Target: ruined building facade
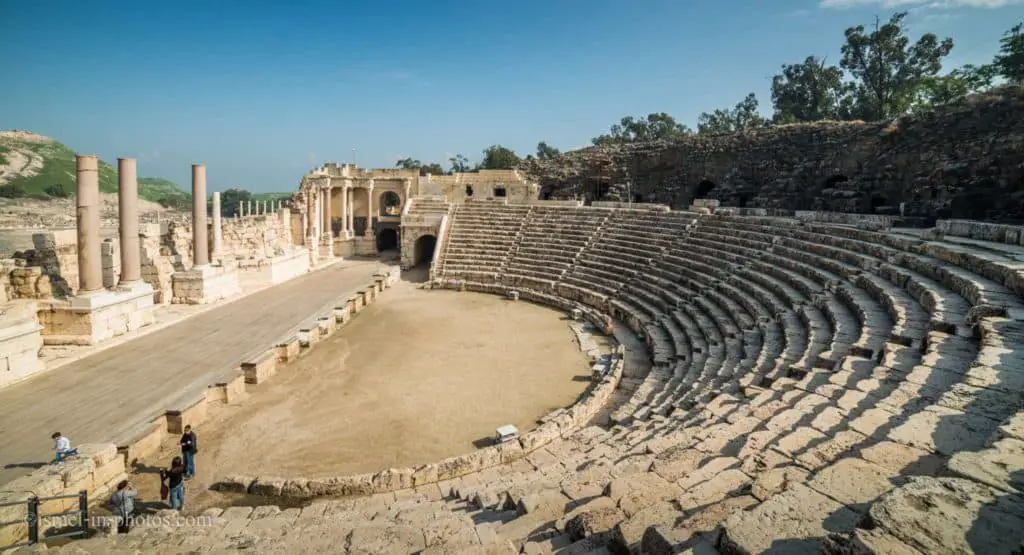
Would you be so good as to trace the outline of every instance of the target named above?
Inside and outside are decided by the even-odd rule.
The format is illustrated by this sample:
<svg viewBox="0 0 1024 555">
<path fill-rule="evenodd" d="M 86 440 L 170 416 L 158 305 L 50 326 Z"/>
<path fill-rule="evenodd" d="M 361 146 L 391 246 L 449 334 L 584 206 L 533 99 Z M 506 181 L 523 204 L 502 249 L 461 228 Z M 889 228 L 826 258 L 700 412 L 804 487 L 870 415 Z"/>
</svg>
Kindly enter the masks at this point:
<svg viewBox="0 0 1024 555">
<path fill-rule="evenodd" d="M 692 135 L 672 141 L 592 147 L 574 151 L 552 160 L 529 160 L 520 167 L 520 172 L 539 183 L 543 199 L 627 200 L 664 203 L 680 209 L 698 198 L 718 199 L 722 205 L 785 211 L 804 210 L 889 214 L 900 214 L 929 221 L 938 218 L 963 218 L 1024 222 L 1024 91 L 1010 86 L 988 94 L 972 96 L 959 103 L 939 107 L 936 111 L 888 122 L 823 122 L 772 127 L 743 133 L 722 135 Z"/>
</svg>

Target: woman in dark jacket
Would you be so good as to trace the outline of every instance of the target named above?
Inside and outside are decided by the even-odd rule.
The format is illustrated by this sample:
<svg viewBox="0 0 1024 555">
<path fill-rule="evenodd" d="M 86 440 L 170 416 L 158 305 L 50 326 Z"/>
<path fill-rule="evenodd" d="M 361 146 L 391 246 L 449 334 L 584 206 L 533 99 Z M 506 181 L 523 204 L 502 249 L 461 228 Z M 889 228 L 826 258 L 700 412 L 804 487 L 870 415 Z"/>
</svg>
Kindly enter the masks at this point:
<svg viewBox="0 0 1024 555">
<path fill-rule="evenodd" d="M 171 509 L 182 510 L 183 508 L 185 490 L 184 486 L 185 468 L 181 457 L 173 457 L 170 469 L 161 470 L 160 476 L 162 484 L 168 486 Z"/>
</svg>

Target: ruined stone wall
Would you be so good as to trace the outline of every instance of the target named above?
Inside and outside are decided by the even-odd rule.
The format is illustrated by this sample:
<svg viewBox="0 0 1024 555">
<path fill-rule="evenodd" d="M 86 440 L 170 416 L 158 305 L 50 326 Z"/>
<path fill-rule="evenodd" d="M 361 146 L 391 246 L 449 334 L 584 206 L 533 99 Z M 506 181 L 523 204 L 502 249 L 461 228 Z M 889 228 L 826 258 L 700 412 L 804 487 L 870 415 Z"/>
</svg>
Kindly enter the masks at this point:
<svg viewBox="0 0 1024 555">
<path fill-rule="evenodd" d="M 680 209 L 700 197 L 720 199 L 723 206 L 773 209 L 898 214 L 901 202 L 907 217 L 1024 220 L 1024 91 L 1010 87 L 939 108 L 934 112 L 890 122 L 827 122 L 782 126 L 738 134 L 689 136 L 679 140 L 615 146 L 593 147 L 567 153 L 557 159 L 525 161 L 520 170 L 541 184 L 541 197 L 622 200 L 631 193 L 636 201 L 661 202 Z"/>
<path fill-rule="evenodd" d="M 273 213 L 265 215 L 249 216 L 241 218 L 227 218 L 222 220 L 224 258 L 231 259 L 269 258 L 283 254 L 291 241 L 289 226 L 284 223 L 280 214 Z M 211 242 L 213 235 L 211 231 Z"/>
</svg>

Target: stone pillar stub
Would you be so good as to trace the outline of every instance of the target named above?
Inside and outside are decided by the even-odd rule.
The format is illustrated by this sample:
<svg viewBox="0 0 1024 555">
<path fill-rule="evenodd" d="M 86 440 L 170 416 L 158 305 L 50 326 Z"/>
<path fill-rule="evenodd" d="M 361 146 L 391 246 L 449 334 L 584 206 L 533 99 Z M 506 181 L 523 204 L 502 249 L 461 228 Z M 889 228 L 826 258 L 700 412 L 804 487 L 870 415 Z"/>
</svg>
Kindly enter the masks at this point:
<svg viewBox="0 0 1024 555">
<path fill-rule="evenodd" d="M 212 195 L 212 215 L 213 239 L 212 258 L 218 259 L 221 256 L 223 237 L 221 225 L 222 225 L 221 209 L 221 199 L 220 192 L 214 192 Z"/>
<path fill-rule="evenodd" d="M 120 284 L 124 285 L 133 284 L 141 280 L 140 246 L 139 231 L 137 165 L 136 160 L 131 158 L 118 158 L 119 216 L 120 248 L 121 269 Z"/>
<path fill-rule="evenodd" d="M 79 276 L 79 294 L 86 294 L 103 290 L 103 282 L 101 258 L 100 221 L 100 205 L 98 163 L 96 155 L 76 155 L 76 217 Z"/>
<path fill-rule="evenodd" d="M 209 249 L 207 223 L 206 184 L 206 169 L 204 164 L 192 164 L 192 173 L 193 215 L 193 267 L 202 267 L 209 264 Z"/>
</svg>

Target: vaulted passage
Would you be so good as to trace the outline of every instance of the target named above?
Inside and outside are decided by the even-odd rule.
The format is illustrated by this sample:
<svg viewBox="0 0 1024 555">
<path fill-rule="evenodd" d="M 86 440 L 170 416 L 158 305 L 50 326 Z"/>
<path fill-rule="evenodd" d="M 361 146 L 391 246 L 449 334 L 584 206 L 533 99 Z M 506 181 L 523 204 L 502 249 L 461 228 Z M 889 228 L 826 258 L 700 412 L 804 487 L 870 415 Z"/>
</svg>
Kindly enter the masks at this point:
<svg viewBox="0 0 1024 555">
<path fill-rule="evenodd" d="M 378 251 L 397 249 L 399 245 L 397 230 L 390 228 L 384 228 L 379 231 L 377 238 L 377 247 Z"/>
<path fill-rule="evenodd" d="M 414 260 L 416 265 L 427 263 L 432 261 L 436 244 L 436 237 L 432 235 L 424 235 L 416 240 L 414 247 Z"/>
<path fill-rule="evenodd" d="M 699 184 L 695 193 L 695 198 L 699 199 L 706 198 L 708 194 L 716 188 L 716 184 L 709 180 L 702 180 Z"/>
</svg>

